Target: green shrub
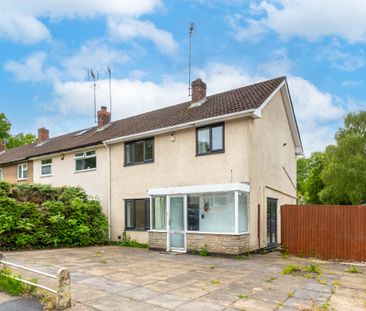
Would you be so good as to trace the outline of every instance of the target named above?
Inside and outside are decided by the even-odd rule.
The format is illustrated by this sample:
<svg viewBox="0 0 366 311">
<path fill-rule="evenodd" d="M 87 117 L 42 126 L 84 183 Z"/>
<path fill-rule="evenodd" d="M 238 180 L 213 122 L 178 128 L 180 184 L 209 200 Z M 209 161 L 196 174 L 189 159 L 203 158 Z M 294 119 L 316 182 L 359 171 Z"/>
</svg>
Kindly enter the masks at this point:
<svg viewBox="0 0 366 311">
<path fill-rule="evenodd" d="M 321 268 L 316 264 L 312 263 L 308 266 L 305 266 L 304 269 L 305 273 L 306 272 L 312 273 L 320 275 L 322 274 Z"/>
<path fill-rule="evenodd" d="M 17 296 L 33 293 L 36 289 L 36 287 L 35 286 L 26 284 L 18 280 L 14 279 L 14 277 L 21 279 L 22 278 L 21 274 L 17 274 L 15 275 L 10 268 L 5 268 L 1 270 L 0 271 L 0 291 L 3 292 L 10 294 L 8 295 Z M 34 283 L 38 283 L 36 279 L 32 279 L 28 281 L 30 281 Z"/>
<path fill-rule="evenodd" d="M 295 264 L 290 264 L 288 265 L 282 270 L 282 274 L 286 275 L 291 274 L 296 274 L 301 272 L 302 271 L 300 266 L 299 266 Z"/>
<path fill-rule="evenodd" d="M 345 270 L 345 272 L 352 273 L 361 273 L 357 267 L 353 266 L 349 267 L 349 268 Z"/>
<path fill-rule="evenodd" d="M 205 246 L 202 246 L 199 251 L 199 255 L 202 256 L 208 256 L 208 252 L 206 244 Z"/>
<path fill-rule="evenodd" d="M 119 246 L 131 247 L 138 248 L 147 248 L 150 246 L 146 243 L 141 243 L 136 240 L 130 238 L 132 237 L 128 236 L 126 232 L 123 232 L 122 240 L 119 242 L 113 243 Z"/>
<path fill-rule="evenodd" d="M 11 185 L 4 182 L 0 184 L 0 249 L 9 250 L 31 248 L 43 248 L 73 246 L 84 246 L 106 242 L 107 221 L 105 216 L 102 211 L 99 201 L 90 199 L 82 189 L 73 187 L 52 187 L 47 185 L 27 184 Z"/>
</svg>

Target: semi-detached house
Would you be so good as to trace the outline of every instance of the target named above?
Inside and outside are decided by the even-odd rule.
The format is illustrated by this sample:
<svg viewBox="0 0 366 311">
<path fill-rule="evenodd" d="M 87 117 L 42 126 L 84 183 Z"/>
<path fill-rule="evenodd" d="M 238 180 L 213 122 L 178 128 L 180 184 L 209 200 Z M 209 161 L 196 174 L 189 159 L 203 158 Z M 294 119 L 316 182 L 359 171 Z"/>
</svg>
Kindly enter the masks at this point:
<svg viewBox="0 0 366 311">
<path fill-rule="evenodd" d="M 52 138 L 48 138 L 48 129 L 40 129 L 37 143 L 5 151 L 0 154 L 1 178 L 13 182 L 33 182 L 58 186 L 67 185 L 82 186 L 90 196 L 98 197 L 109 220 L 109 234 L 112 240 L 120 239 L 124 231 L 133 238 L 143 242 L 149 242 L 150 248 L 181 252 L 196 251 L 203 247 L 214 253 L 238 254 L 274 245 L 280 242 L 280 205 L 296 203 L 296 156 L 302 153 L 302 146 L 286 78 L 282 77 L 213 95 L 206 97 L 206 84 L 200 79 L 193 81 L 191 101 L 149 112 L 110 123 L 110 114 L 104 106 L 98 113 L 98 126 Z"/>
</svg>

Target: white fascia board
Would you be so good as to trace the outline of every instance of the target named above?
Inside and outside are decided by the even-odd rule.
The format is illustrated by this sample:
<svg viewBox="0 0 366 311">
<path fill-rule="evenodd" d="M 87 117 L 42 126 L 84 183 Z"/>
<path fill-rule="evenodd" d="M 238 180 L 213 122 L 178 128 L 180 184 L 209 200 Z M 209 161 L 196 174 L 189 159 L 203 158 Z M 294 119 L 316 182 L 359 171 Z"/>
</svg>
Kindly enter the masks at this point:
<svg viewBox="0 0 366 311">
<path fill-rule="evenodd" d="M 286 80 L 285 79 L 255 111 L 254 111 L 253 115 L 257 118 L 261 118 L 263 108 L 267 106 L 268 104 L 279 91 L 281 91 L 282 96 L 284 100 L 286 113 L 288 118 L 291 131 L 295 145 L 295 149 L 296 155 L 303 155 L 303 149 L 299 132 L 296 121 L 292 103 Z"/>
<path fill-rule="evenodd" d="M 66 155 L 74 153 L 83 152 L 90 150 L 96 149 L 100 149 L 103 147 L 104 150 L 103 144 L 99 144 L 101 143 L 93 145 L 92 145 L 85 147 L 80 147 L 82 148 L 76 147 L 74 148 L 76 149 L 72 149 L 62 152 L 57 151 L 57 152 L 45 154 L 38 156 L 34 156 L 27 159 L 32 161 L 36 160 L 40 160 L 52 158 L 56 156 Z"/>
<path fill-rule="evenodd" d="M 285 103 L 285 108 L 288 118 L 292 134 L 295 144 L 296 155 L 303 155 L 304 153 L 300 135 L 295 115 L 292 102 L 287 83 L 286 82 L 284 86 L 281 90 L 281 93 Z"/>
<path fill-rule="evenodd" d="M 252 109 L 233 113 L 204 119 L 199 120 L 177 125 L 163 128 L 144 132 L 128 135 L 106 140 L 102 143 L 108 144 L 112 144 L 121 142 L 128 141 L 155 135 L 162 134 L 194 127 L 198 127 L 218 122 L 240 118 L 249 116 L 255 118 L 256 116 L 254 115 L 255 109 Z"/>
<path fill-rule="evenodd" d="M 241 191 L 246 192 L 250 192 L 250 187 L 248 184 L 240 183 L 229 183 L 225 184 L 220 184 L 198 185 L 190 186 L 172 187 L 148 189 L 148 195 L 169 195 L 188 194 L 209 193 L 220 192 Z"/>
</svg>

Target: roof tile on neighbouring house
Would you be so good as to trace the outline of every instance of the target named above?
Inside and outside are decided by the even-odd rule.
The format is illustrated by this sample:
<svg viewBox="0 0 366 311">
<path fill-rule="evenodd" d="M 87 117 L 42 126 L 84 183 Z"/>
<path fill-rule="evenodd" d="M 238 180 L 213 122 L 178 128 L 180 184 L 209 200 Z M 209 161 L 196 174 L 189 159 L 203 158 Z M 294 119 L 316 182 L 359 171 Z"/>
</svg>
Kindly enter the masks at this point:
<svg viewBox="0 0 366 311">
<path fill-rule="evenodd" d="M 46 143 L 39 145 L 35 143 L 7 150 L 0 155 L 0 164 L 5 164 L 13 162 L 18 162 L 33 157 L 62 152 L 69 150 L 100 144 L 106 140 L 124 136 L 131 135 L 178 125 L 224 115 L 258 108 L 270 95 L 286 78 L 281 77 L 270 80 L 224 92 L 208 96 L 205 103 L 196 107 L 190 109 L 191 101 L 163 108 L 112 122 L 103 131 L 97 131 L 97 125 L 81 135 L 77 135 L 81 130 L 49 139 Z"/>
</svg>

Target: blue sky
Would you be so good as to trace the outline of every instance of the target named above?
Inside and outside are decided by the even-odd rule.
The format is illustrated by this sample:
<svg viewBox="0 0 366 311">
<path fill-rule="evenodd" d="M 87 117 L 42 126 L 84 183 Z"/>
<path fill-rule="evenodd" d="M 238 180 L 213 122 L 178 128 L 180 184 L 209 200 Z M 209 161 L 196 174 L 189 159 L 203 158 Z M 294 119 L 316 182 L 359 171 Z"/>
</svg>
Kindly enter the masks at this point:
<svg viewBox="0 0 366 311">
<path fill-rule="evenodd" d="M 342 118 L 346 113 L 366 108 L 365 90 L 366 62 L 366 3 L 362 0 L 266 0 L 262 1 L 240 0 L 227 1 L 219 0 L 192 0 L 170 1 L 148 0 L 132 1 L 106 0 L 52 1 L 40 0 L 26 1 L 16 0 L 10 1 L 0 0 L 0 8 L 3 15 L 0 24 L 0 75 L 1 79 L 0 108 L 12 123 L 12 132 L 35 132 L 41 126 L 49 127 L 51 136 L 93 125 L 93 101 L 91 84 L 87 78 L 87 68 L 100 72 L 97 91 L 97 105 L 108 105 L 107 65 L 111 65 L 113 78 L 113 120 L 187 100 L 187 86 L 188 25 L 194 21 L 196 28 L 193 37 L 193 78 L 200 77 L 205 80 L 210 94 L 282 75 L 287 76 L 306 154 L 322 149 L 333 141 L 334 132 L 342 125 Z"/>
</svg>

